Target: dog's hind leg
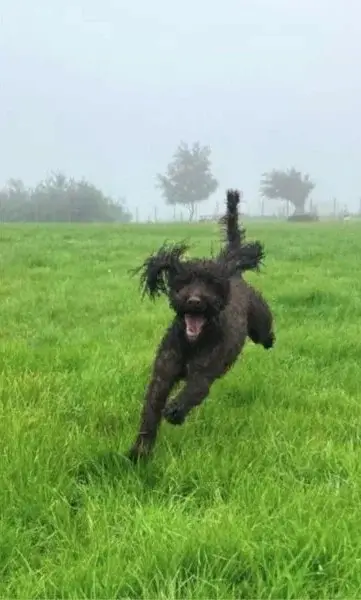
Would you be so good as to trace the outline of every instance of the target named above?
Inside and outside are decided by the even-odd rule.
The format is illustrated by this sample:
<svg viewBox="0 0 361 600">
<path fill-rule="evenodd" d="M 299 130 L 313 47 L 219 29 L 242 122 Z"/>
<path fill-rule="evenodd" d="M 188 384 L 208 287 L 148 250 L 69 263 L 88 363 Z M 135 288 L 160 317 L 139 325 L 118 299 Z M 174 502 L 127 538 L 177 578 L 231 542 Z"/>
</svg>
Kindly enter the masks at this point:
<svg viewBox="0 0 361 600">
<path fill-rule="evenodd" d="M 137 462 L 140 458 L 145 457 L 150 453 L 155 443 L 162 416 L 162 412 L 168 397 L 173 387 L 180 379 L 182 375 L 182 358 L 179 349 L 172 347 L 171 336 L 170 331 L 163 340 L 157 353 L 153 368 L 151 379 L 149 383 L 141 416 L 139 431 L 134 444 L 127 455 L 133 462 Z"/>
<path fill-rule="evenodd" d="M 273 318 L 272 313 L 267 303 L 260 293 L 250 286 L 249 287 L 249 291 L 247 315 L 247 332 L 250 339 L 256 344 L 260 344 L 266 349 L 272 348 L 275 342 L 275 336 L 273 328 Z"/>
</svg>

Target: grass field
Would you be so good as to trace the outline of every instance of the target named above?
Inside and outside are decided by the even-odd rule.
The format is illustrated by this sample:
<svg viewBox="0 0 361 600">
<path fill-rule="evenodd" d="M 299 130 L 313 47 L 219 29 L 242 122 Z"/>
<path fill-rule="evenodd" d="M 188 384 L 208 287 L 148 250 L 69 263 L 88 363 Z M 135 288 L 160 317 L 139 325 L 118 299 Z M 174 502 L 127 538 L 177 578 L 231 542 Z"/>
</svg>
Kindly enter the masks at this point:
<svg viewBox="0 0 361 600">
<path fill-rule="evenodd" d="M 361 299 L 361 225 L 353 222 L 342 224 L 248 225 L 249 237 L 259 237 L 265 242 L 267 255 L 263 274 L 246 277 L 262 289 L 274 308 L 278 345 L 270 353 L 249 343 L 234 369 L 213 387 L 210 397 L 180 429 L 163 424 L 153 458 L 147 466 L 133 467 L 117 456 L 128 449 L 136 432 L 144 392 L 154 351 L 171 314 L 164 299 L 153 305 L 139 296 L 137 282 L 126 273 L 166 238 L 179 240 L 190 235 L 194 255 L 206 254 L 218 234 L 217 225 L 188 226 L 2 226 L 0 233 L 1 286 L 0 339 L 0 425 L 1 447 L 0 488 L 0 598 L 140 598 L 144 599 L 323 598 L 361 598 L 361 343 L 360 339 Z"/>
</svg>

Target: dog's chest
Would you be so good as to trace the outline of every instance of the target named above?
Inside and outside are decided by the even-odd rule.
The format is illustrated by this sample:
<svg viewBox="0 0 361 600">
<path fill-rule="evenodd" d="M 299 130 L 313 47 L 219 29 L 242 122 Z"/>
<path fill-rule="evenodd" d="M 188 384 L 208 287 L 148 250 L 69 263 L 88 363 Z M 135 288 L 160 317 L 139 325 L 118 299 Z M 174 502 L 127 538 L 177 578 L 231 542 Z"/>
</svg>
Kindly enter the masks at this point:
<svg viewBox="0 0 361 600">
<path fill-rule="evenodd" d="M 221 359 L 219 346 L 212 349 L 208 348 L 198 348 L 193 351 L 187 358 L 184 365 L 184 377 L 186 377 L 190 374 L 197 372 L 201 373 L 201 372 L 206 370 L 210 365 L 217 364 Z"/>
</svg>

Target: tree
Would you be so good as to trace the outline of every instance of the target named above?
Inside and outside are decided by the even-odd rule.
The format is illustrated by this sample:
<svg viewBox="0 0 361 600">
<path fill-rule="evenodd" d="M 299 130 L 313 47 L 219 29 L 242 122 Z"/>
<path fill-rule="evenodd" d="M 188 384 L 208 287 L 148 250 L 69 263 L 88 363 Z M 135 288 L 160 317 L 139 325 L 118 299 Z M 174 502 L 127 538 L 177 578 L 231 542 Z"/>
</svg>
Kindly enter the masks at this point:
<svg viewBox="0 0 361 600">
<path fill-rule="evenodd" d="M 284 171 L 275 169 L 268 173 L 264 173 L 262 176 L 260 189 L 262 196 L 271 199 L 280 199 L 288 201 L 292 203 L 295 209 L 294 214 L 304 214 L 306 201 L 309 195 L 316 185 L 310 178 L 308 174 L 303 175 L 294 168 Z"/>
<path fill-rule="evenodd" d="M 191 149 L 185 142 L 181 142 L 175 152 L 165 175 L 157 174 L 157 182 L 156 187 L 160 189 L 167 204 L 173 206 L 177 204 L 186 206 L 189 211 L 189 220 L 192 221 L 197 203 L 208 199 L 210 195 L 214 193 L 218 187 L 218 182 L 212 175 L 210 158 L 211 150 L 208 146 L 201 146 L 199 142 L 194 143 Z"/>
<path fill-rule="evenodd" d="M 0 216 L 7 215 L 7 221 L 24 221 L 31 220 L 31 215 L 32 211 L 31 206 L 31 196 L 29 190 L 27 190 L 22 180 L 11 178 L 0 191 Z"/>
</svg>

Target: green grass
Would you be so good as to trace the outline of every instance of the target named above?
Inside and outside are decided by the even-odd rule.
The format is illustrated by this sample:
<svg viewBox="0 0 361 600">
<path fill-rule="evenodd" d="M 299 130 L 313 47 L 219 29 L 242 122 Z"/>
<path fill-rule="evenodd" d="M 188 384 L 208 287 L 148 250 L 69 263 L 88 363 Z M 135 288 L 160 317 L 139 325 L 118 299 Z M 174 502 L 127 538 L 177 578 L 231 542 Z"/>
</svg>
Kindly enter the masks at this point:
<svg viewBox="0 0 361 600">
<path fill-rule="evenodd" d="M 151 463 L 136 468 L 116 457 L 128 449 L 135 436 L 145 388 L 154 351 L 171 314 L 164 299 L 153 305 L 139 296 L 137 282 L 126 273 L 164 240 L 191 237 L 194 255 L 207 254 L 212 240 L 219 239 L 216 225 L 188 226 L 2 226 L 0 233 L 0 428 L 1 450 L 0 483 L 0 597 L 35 598 L 141 598 L 145 599 L 320 598 L 355 598 L 361 596 L 361 348 L 360 331 L 361 309 L 361 225 L 353 222 L 342 224 L 252 224 L 248 229 L 250 238 L 258 236 L 266 243 L 267 256 L 263 274 L 248 276 L 268 297 L 276 316 L 277 346 L 271 353 L 249 343 L 233 370 L 213 387 L 210 396 L 180 429 L 163 424 Z"/>
</svg>

